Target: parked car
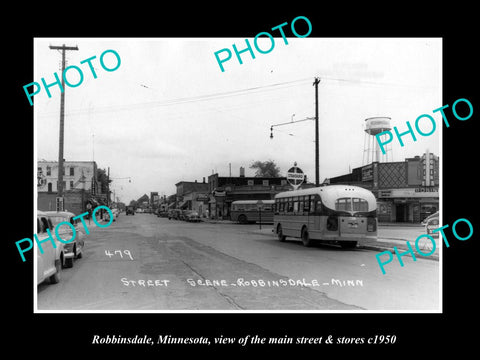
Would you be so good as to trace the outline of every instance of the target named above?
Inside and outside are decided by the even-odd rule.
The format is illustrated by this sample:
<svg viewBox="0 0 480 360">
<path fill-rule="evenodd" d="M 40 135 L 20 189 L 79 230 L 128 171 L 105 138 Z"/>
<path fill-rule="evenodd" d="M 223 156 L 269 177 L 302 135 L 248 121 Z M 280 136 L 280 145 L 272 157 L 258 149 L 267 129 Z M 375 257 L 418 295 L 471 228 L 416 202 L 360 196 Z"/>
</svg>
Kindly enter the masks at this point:
<svg viewBox="0 0 480 360">
<path fill-rule="evenodd" d="M 170 209 L 168 213 L 168 217 L 169 221 L 171 219 L 179 220 L 181 216 L 181 212 L 183 212 L 179 209 Z"/>
<path fill-rule="evenodd" d="M 143 213 L 144 212 L 142 208 L 137 208 L 136 211 L 138 213 Z"/>
<path fill-rule="evenodd" d="M 85 243 L 84 240 L 86 235 L 80 219 L 73 219 L 76 215 L 70 212 L 66 211 L 54 212 L 56 211 L 46 211 L 45 213 L 50 219 L 54 228 L 61 222 L 68 222 L 74 225 L 76 234 L 74 240 L 64 245 L 64 266 L 68 268 L 73 267 L 74 259 L 78 259 L 82 258 Z M 58 230 L 58 234 L 62 239 L 67 240 L 73 236 L 71 228 L 66 225 L 62 225 Z"/>
<path fill-rule="evenodd" d="M 435 238 L 439 238 L 439 232 L 433 232 L 433 230 L 437 229 L 440 227 L 439 222 L 439 217 L 438 212 L 434 214 L 425 219 L 422 223 L 424 223 L 426 231 L 427 234 Z"/>
<path fill-rule="evenodd" d="M 135 215 L 135 207 L 133 206 L 127 206 L 126 209 L 126 215 L 132 214 L 130 215 Z"/>
<path fill-rule="evenodd" d="M 55 284 L 59 282 L 62 265 L 64 261 L 63 246 L 64 244 L 54 239 L 55 241 L 56 249 L 53 245 L 51 241 L 46 241 L 41 244 L 42 251 L 40 251 L 40 247 L 37 243 L 37 285 L 43 282 L 48 278 L 51 284 Z M 37 234 L 38 241 L 45 240 L 48 236 L 47 230 L 48 228 L 53 237 L 55 237 L 53 233 L 54 227 L 49 217 L 43 211 L 37 211 Z"/>
<path fill-rule="evenodd" d="M 430 215 L 423 220 L 421 224 L 425 226 L 430 219 L 434 218 L 438 218 L 439 217 L 439 213 L 438 211 Z"/>
<path fill-rule="evenodd" d="M 201 221 L 201 219 L 198 213 L 198 212 L 192 210 L 188 210 L 183 213 L 183 220 L 190 222 L 197 222 Z"/>
</svg>

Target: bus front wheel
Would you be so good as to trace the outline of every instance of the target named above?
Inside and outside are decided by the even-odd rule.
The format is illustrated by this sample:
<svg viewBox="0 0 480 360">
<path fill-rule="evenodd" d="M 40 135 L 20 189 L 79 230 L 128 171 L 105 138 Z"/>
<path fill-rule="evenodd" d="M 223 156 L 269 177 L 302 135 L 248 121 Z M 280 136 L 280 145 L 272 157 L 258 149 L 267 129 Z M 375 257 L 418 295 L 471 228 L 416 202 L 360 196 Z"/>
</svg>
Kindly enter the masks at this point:
<svg viewBox="0 0 480 360">
<path fill-rule="evenodd" d="M 284 242 L 286 240 L 286 236 L 284 234 L 283 236 L 282 226 L 279 224 L 277 228 L 277 233 L 278 239 L 280 242 Z"/>
<path fill-rule="evenodd" d="M 313 241 L 310 239 L 308 231 L 306 227 L 304 227 L 303 229 L 302 227 L 301 238 L 304 246 L 309 247 L 313 245 Z"/>
</svg>

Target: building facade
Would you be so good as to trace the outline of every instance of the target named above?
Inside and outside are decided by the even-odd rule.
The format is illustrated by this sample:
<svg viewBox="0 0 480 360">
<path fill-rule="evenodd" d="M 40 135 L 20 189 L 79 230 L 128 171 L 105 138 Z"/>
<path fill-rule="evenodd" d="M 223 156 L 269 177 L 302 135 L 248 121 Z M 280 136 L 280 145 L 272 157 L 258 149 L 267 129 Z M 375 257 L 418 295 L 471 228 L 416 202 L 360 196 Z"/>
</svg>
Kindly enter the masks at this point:
<svg viewBox="0 0 480 360">
<path fill-rule="evenodd" d="M 209 194 L 208 207 L 209 213 L 211 218 L 220 219 L 230 219 L 231 202 L 239 200 L 272 200 L 276 194 L 280 192 L 292 190 L 292 186 L 287 182 L 287 177 L 247 177 L 243 176 L 235 177 L 221 177 L 217 174 L 213 174 L 208 177 L 208 190 Z M 301 187 L 310 187 L 315 186 L 312 184 L 305 184 Z"/>
<path fill-rule="evenodd" d="M 63 180 L 64 190 L 84 190 L 89 191 L 98 186 L 96 179 L 97 166 L 94 161 L 65 161 L 63 169 Z M 58 161 L 37 161 L 37 190 L 40 192 L 58 192 Z"/>
<path fill-rule="evenodd" d="M 101 199 L 107 196 L 99 193 L 99 186 L 96 178 L 97 166 L 94 161 L 65 161 L 63 169 L 64 203 L 64 208 L 76 214 L 82 213 L 86 211 L 86 204 L 90 202 L 93 206 L 102 203 Z M 37 162 L 37 205 L 38 209 L 47 211 L 56 209 L 56 201 L 58 189 L 58 175 L 59 169 L 57 161 L 47 161 L 43 160 Z"/>
<path fill-rule="evenodd" d="M 204 217 L 208 216 L 208 193 L 209 185 L 205 182 L 205 178 L 203 178 L 203 182 L 199 182 L 181 181 L 176 184 L 175 185 L 177 189 L 176 193 L 175 204 L 176 208 L 184 210 L 192 210 L 197 211 L 199 215 Z"/>
<path fill-rule="evenodd" d="M 419 223 L 426 217 L 439 210 L 439 157 L 427 151 L 424 155 L 406 159 L 402 162 L 376 162 L 354 169 L 351 173 L 328 179 L 329 184 L 346 184 L 359 186 L 369 189 L 377 197 L 377 211 L 379 222 L 398 222 Z"/>
</svg>

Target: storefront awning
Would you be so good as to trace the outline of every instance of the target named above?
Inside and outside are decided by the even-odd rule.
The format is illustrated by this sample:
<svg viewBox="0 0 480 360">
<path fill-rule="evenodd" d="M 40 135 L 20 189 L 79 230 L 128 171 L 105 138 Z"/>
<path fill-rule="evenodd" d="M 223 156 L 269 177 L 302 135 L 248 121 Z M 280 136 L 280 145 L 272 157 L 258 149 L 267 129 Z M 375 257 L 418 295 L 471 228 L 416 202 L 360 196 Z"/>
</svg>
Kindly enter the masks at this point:
<svg viewBox="0 0 480 360">
<path fill-rule="evenodd" d="M 188 208 L 190 203 L 191 203 L 191 200 L 188 200 L 181 202 L 178 208 L 183 210 Z"/>
</svg>

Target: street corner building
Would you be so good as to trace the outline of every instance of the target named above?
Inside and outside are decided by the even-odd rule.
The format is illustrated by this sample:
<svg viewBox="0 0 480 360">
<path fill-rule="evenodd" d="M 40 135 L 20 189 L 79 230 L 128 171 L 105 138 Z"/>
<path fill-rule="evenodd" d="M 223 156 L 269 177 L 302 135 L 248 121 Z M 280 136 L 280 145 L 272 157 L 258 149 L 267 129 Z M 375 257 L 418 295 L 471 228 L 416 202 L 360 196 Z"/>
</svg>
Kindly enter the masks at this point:
<svg viewBox="0 0 480 360">
<path fill-rule="evenodd" d="M 63 168 L 64 208 L 76 214 L 85 212 L 89 202 L 93 207 L 106 204 L 107 195 L 102 193 L 100 181 L 97 178 L 97 165 L 95 161 L 64 161 Z M 57 161 L 38 160 L 37 165 L 37 209 L 45 211 L 56 210 L 56 206 L 58 187 L 58 173 L 59 169 Z"/>
<path fill-rule="evenodd" d="M 412 158 L 408 158 L 401 162 L 375 162 L 353 169 L 351 173 L 327 179 L 330 184 L 344 184 L 360 186 L 372 191 L 377 200 L 377 213 L 379 222 L 419 223 L 428 216 L 439 210 L 439 157 L 428 151 L 421 156 L 416 156 Z"/>
</svg>

